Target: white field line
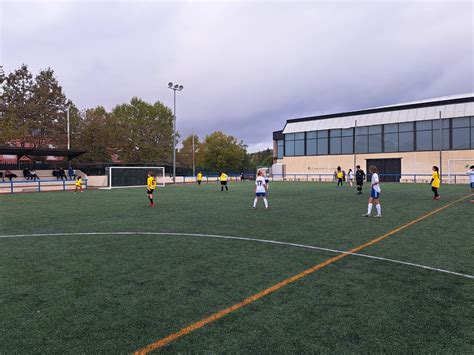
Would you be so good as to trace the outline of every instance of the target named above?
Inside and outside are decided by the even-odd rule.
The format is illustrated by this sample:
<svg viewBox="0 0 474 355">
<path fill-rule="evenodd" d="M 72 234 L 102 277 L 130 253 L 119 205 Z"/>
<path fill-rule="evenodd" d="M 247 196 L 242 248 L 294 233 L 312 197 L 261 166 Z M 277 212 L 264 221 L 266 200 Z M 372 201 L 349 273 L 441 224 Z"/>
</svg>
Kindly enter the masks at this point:
<svg viewBox="0 0 474 355">
<path fill-rule="evenodd" d="M 268 240 L 245 237 L 228 236 L 204 234 L 186 233 L 162 232 L 79 232 L 77 233 L 59 233 L 35 234 L 0 235 L 0 238 L 12 238 L 33 237 L 66 236 L 82 236 L 105 235 L 157 235 L 176 236 L 197 237 L 201 237 L 219 239 L 238 240 L 280 245 L 324 251 L 337 254 L 346 254 L 354 256 L 377 260 L 399 264 L 448 274 L 471 279 L 474 279 L 474 275 L 465 274 L 442 269 L 404 261 L 397 260 L 360 253 L 353 253 L 340 250 L 314 246 L 300 244 L 280 241 Z"/>
</svg>

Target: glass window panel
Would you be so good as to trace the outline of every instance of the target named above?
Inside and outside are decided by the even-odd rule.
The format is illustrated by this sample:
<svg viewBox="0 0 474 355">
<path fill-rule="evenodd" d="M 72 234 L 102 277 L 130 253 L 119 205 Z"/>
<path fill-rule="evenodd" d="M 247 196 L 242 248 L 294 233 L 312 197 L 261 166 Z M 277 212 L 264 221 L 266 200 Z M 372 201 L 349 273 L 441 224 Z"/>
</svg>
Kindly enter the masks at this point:
<svg viewBox="0 0 474 355">
<path fill-rule="evenodd" d="M 340 137 L 341 135 L 341 129 L 332 129 L 334 130 L 330 130 L 330 137 Z"/>
<path fill-rule="evenodd" d="M 285 134 L 285 140 L 294 140 L 295 136 L 295 134 L 293 133 L 291 134 Z"/>
<path fill-rule="evenodd" d="M 470 129 L 468 128 L 453 128 L 452 133 L 452 149 L 465 149 L 470 148 Z"/>
<path fill-rule="evenodd" d="M 474 127 L 471 127 L 471 148 L 473 148 L 474 150 Z"/>
<path fill-rule="evenodd" d="M 471 127 L 474 127 L 474 116 L 472 117 L 471 118 Z"/>
<path fill-rule="evenodd" d="M 305 144 L 304 140 L 298 140 L 296 141 L 295 142 L 295 155 L 304 155 L 305 153 L 304 148 L 305 150 Z"/>
<path fill-rule="evenodd" d="M 376 125 L 374 126 L 369 126 L 369 134 L 381 134 L 382 132 L 382 126 L 380 125 Z"/>
<path fill-rule="evenodd" d="M 306 155 L 316 155 L 317 151 L 317 140 L 315 139 L 308 139 L 306 142 Z"/>
<path fill-rule="evenodd" d="M 280 146 L 284 146 L 284 140 L 277 140 L 277 145 Z"/>
<path fill-rule="evenodd" d="M 353 152 L 353 137 L 343 137 L 342 140 L 342 154 L 352 154 Z"/>
<path fill-rule="evenodd" d="M 327 155 L 328 153 L 328 139 L 326 138 L 322 139 L 318 139 L 317 142 L 317 154 L 320 155 Z"/>
<path fill-rule="evenodd" d="M 335 138 L 331 138 L 330 141 L 330 154 L 341 154 L 341 138 L 337 137 Z"/>
<path fill-rule="evenodd" d="M 282 159 L 283 157 L 283 146 L 278 145 L 277 150 L 277 157 L 278 159 Z"/>
<path fill-rule="evenodd" d="M 312 132 L 307 132 L 306 134 L 306 138 L 308 139 L 312 139 L 316 138 L 317 134 L 316 131 L 310 131 Z"/>
<path fill-rule="evenodd" d="M 342 132 L 342 136 L 345 137 L 352 137 L 353 135 L 353 129 L 351 128 L 347 129 L 343 129 Z"/>
<path fill-rule="evenodd" d="M 318 131 L 317 134 L 318 138 L 327 138 L 328 136 L 328 131 L 326 130 L 321 130 L 323 131 Z"/>
<path fill-rule="evenodd" d="M 294 150 L 294 141 L 285 141 L 285 156 L 294 156 L 295 151 Z"/>
<path fill-rule="evenodd" d="M 369 135 L 369 152 L 373 153 L 374 152 L 382 152 L 382 135 L 380 134 L 376 134 L 372 135 Z"/>
<path fill-rule="evenodd" d="M 454 128 L 465 127 L 469 127 L 470 125 L 470 118 L 468 117 L 464 117 L 460 118 L 456 118 L 452 119 L 452 127 Z M 453 142 L 454 144 L 454 140 L 453 138 Z"/>
<path fill-rule="evenodd" d="M 304 140 L 305 133 L 295 133 L 295 140 Z"/>
<path fill-rule="evenodd" d="M 433 149 L 435 150 L 439 150 L 440 148 L 441 143 L 440 132 L 439 130 L 434 130 L 433 133 Z M 443 149 L 450 149 L 450 137 L 449 130 L 447 129 L 443 129 Z"/>
<path fill-rule="evenodd" d="M 400 123 L 399 126 L 399 132 L 406 132 L 413 131 L 413 123 L 411 122 L 407 123 Z"/>
<path fill-rule="evenodd" d="M 423 151 L 424 150 L 431 150 L 433 149 L 432 138 L 432 132 L 433 131 L 430 130 L 426 131 L 417 131 L 416 134 L 416 138 L 417 150 Z"/>
<path fill-rule="evenodd" d="M 389 133 L 398 132 L 398 124 L 386 124 L 388 125 L 384 125 L 384 132 Z"/>
<path fill-rule="evenodd" d="M 422 121 L 416 122 L 416 130 L 431 130 L 432 128 L 432 121 L 430 120 L 428 121 Z"/>
<path fill-rule="evenodd" d="M 443 124 L 443 129 L 447 129 L 449 128 L 449 124 L 450 120 L 448 119 L 444 119 L 442 120 Z M 433 120 L 433 129 L 438 129 L 438 131 L 440 127 L 439 124 L 439 119 L 437 120 Z"/>
<path fill-rule="evenodd" d="M 385 133 L 384 136 L 384 151 L 387 152 L 397 152 L 398 150 L 398 133 Z"/>
<path fill-rule="evenodd" d="M 356 135 L 364 135 L 368 134 L 368 127 L 357 127 L 355 131 L 356 131 Z"/>
<path fill-rule="evenodd" d="M 367 153 L 368 151 L 368 136 L 364 135 L 365 136 L 357 136 L 356 134 L 355 141 L 355 148 L 357 153 Z"/>
<path fill-rule="evenodd" d="M 414 133 L 412 132 L 402 132 L 400 133 L 399 134 L 399 151 L 413 151 L 414 149 Z"/>
</svg>

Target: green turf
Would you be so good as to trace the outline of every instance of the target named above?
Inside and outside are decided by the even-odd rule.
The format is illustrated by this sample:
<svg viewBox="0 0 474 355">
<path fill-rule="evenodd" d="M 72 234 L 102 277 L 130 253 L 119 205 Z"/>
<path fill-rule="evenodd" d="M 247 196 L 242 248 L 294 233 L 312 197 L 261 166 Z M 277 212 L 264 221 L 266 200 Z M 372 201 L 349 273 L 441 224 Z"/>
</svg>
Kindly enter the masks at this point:
<svg viewBox="0 0 474 355">
<path fill-rule="evenodd" d="M 269 197 L 270 209 L 251 210 L 254 186 L 250 183 L 232 183 L 228 193 L 221 193 L 217 184 L 199 186 L 169 186 L 156 192 L 156 208 L 149 208 L 144 189 L 97 190 L 75 195 L 64 192 L 0 195 L 0 235 L 47 233 L 102 232 L 111 234 L 71 236 L 32 236 L 0 239 L 0 353 L 117 352 L 129 353 L 336 255 L 330 252 L 246 241 L 175 235 L 138 235 L 137 232 L 195 233 L 267 239 L 344 250 L 360 245 L 420 216 L 469 194 L 467 186 L 442 186 L 440 201 L 432 201 L 429 185 L 383 184 L 383 219 L 361 217 L 366 211 L 367 195 L 358 196 L 348 186 L 338 190 L 332 183 L 275 183 L 271 184 Z M 161 350 L 171 352 L 294 353 L 322 352 L 469 353 L 474 352 L 474 280 L 458 276 L 377 260 L 349 256 L 170 344 Z M 366 249 L 362 253 L 474 275 L 474 205 L 466 199 Z M 130 235 L 118 235 L 113 232 L 134 232 Z"/>
</svg>

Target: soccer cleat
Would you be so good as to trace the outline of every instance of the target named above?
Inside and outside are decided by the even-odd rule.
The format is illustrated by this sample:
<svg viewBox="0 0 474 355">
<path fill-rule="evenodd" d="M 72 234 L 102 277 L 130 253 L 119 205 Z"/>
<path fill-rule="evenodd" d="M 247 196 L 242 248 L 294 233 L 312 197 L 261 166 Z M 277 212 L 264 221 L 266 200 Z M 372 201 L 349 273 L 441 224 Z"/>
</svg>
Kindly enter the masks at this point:
<svg viewBox="0 0 474 355">
<path fill-rule="evenodd" d="M 366 213 L 367 214 L 361 215 L 364 217 L 370 217 L 370 214 Z"/>
<path fill-rule="evenodd" d="M 373 217 L 375 218 L 380 218 L 383 216 L 380 214 L 378 214 Z"/>
</svg>

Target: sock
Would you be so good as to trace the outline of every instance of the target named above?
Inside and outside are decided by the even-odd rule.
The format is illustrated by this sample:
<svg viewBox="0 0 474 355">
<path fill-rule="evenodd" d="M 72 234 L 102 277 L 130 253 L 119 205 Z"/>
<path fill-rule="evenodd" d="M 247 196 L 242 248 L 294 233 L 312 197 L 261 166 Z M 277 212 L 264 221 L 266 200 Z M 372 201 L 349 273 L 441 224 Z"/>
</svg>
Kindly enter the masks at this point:
<svg viewBox="0 0 474 355">
<path fill-rule="evenodd" d="M 381 205 L 379 204 L 376 205 L 377 214 L 380 215 L 381 215 Z"/>
<path fill-rule="evenodd" d="M 153 199 L 154 198 L 150 198 L 151 205 L 152 204 L 154 204 Z"/>
<path fill-rule="evenodd" d="M 226 184 L 225 188 L 227 192 L 228 190 L 228 188 Z"/>
<path fill-rule="evenodd" d="M 369 214 L 370 216 L 372 209 L 373 205 L 374 204 L 370 203 L 368 205 L 368 210 L 367 214 Z"/>
<path fill-rule="evenodd" d="M 262 199 L 264 200 L 265 207 L 268 208 L 268 202 L 266 198 Z"/>
<path fill-rule="evenodd" d="M 258 201 L 258 198 L 255 198 L 254 201 L 253 206 L 255 209 Z"/>
<path fill-rule="evenodd" d="M 221 191 L 225 190 L 224 189 L 223 185 L 222 187 L 221 185 Z"/>
</svg>

